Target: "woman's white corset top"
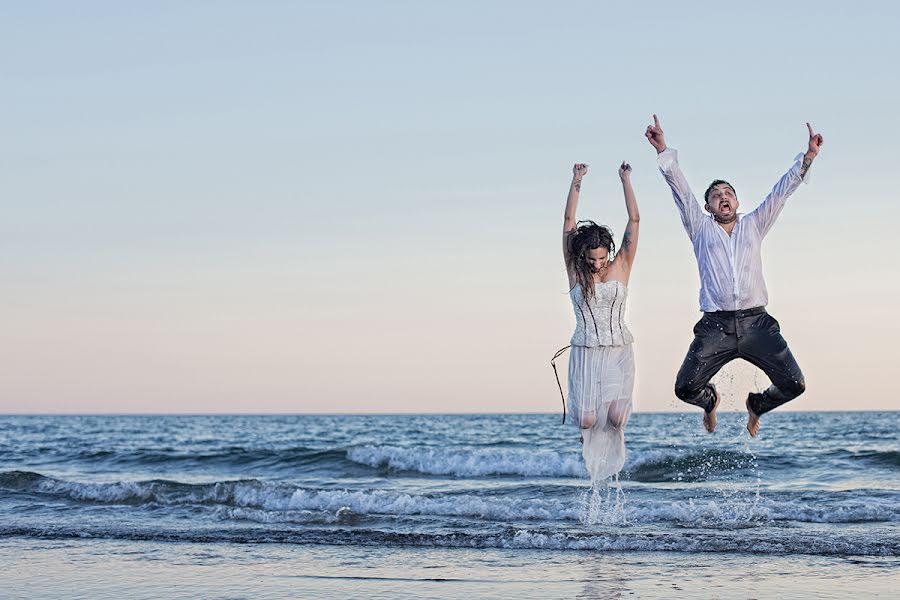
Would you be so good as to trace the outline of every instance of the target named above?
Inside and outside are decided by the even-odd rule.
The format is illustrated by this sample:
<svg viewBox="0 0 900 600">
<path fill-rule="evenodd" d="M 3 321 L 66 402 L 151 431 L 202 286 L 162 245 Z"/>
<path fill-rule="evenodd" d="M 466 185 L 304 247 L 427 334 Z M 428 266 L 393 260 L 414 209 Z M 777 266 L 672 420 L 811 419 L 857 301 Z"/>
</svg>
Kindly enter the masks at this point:
<svg viewBox="0 0 900 600">
<path fill-rule="evenodd" d="M 624 284 L 618 281 L 612 280 L 595 284 L 595 292 L 590 302 L 586 302 L 581 286 L 576 284 L 570 292 L 570 297 L 573 303 L 576 320 L 576 327 L 570 343 L 577 346 L 621 346 L 633 343 L 633 337 L 624 321 L 625 308 L 628 290 Z"/>
</svg>

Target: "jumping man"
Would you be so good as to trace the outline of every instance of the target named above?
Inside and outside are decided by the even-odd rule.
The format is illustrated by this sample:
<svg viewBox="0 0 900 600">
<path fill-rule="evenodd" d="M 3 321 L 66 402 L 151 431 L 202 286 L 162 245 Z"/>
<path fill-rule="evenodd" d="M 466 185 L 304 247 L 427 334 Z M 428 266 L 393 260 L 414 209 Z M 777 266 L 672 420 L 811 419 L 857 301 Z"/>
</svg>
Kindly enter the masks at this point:
<svg viewBox="0 0 900 600">
<path fill-rule="evenodd" d="M 684 227 L 693 244 L 701 281 L 700 308 L 704 314 L 694 328 L 694 338 L 676 378 L 675 393 L 679 399 L 705 409 L 704 424 L 709 433 L 715 429 L 720 395 L 709 381 L 727 362 L 741 358 L 762 369 L 772 382 L 763 393 L 749 393 L 746 402 L 748 416 L 747 429 L 752 437 L 758 434 L 760 416 L 797 397 L 805 391 L 805 379 L 780 330 L 779 323 L 764 310 L 769 298 L 762 272 L 761 245 L 789 197 L 808 177 L 809 170 L 824 140 L 807 122 L 809 136 L 807 152 L 797 156 L 793 165 L 780 179 L 762 203 L 749 213 L 738 213 L 739 202 L 735 190 L 728 182 L 717 179 L 709 185 L 704 195 L 704 213 L 694 196 L 678 164 L 677 151 L 667 147 L 659 120 L 654 114 L 654 123 L 646 128 L 645 136 L 657 152 L 660 170 L 670 187 Z"/>
</svg>

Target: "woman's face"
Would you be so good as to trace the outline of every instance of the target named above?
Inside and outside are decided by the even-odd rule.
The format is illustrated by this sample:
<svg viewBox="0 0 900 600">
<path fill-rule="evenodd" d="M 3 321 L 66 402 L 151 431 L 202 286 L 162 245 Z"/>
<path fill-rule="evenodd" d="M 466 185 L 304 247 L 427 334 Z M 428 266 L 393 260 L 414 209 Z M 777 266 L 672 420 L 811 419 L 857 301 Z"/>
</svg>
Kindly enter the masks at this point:
<svg viewBox="0 0 900 600">
<path fill-rule="evenodd" d="M 587 250 L 586 259 L 592 272 L 596 274 L 601 274 L 607 270 L 609 254 L 607 249 L 603 247 Z"/>
</svg>

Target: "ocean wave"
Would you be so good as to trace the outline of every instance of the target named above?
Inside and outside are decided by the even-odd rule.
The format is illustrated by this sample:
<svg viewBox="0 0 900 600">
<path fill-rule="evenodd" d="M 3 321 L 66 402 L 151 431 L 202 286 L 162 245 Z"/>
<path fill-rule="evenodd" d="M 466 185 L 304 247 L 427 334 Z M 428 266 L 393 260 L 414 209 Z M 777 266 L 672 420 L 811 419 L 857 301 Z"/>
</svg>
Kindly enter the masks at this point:
<svg viewBox="0 0 900 600">
<path fill-rule="evenodd" d="M 900 522 L 900 508 L 897 504 L 897 499 L 882 501 L 871 499 L 842 499 L 838 496 L 805 501 L 788 494 L 773 498 L 744 493 L 728 497 L 711 497 L 665 502 L 644 502 L 625 507 L 625 517 L 636 523 L 671 523 L 686 527 L 734 528 L 738 529 L 789 522 L 830 524 L 880 522 Z"/>
<path fill-rule="evenodd" d="M 85 463 L 99 463 L 127 467 L 158 466 L 187 468 L 194 467 L 224 467 L 251 468 L 267 467 L 292 468 L 341 463 L 345 461 L 346 452 L 339 448 L 311 448 L 307 447 L 275 448 L 250 448 L 235 446 L 202 452 L 188 452 L 182 449 L 168 448 L 125 450 L 85 450 L 62 457 L 62 462 Z"/>
<path fill-rule="evenodd" d="M 587 479 L 588 475 L 580 452 L 576 448 L 566 451 L 502 447 L 436 448 L 383 445 L 364 445 L 353 447 L 263 449 L 234 446 L 201 453 L 170 448 L 147 450 L 85 450 L 46 461 L 59 465 L 73 464 L 93 470 L 98 464 L 113 471 L 123 469 L 153 473 L 188 472 L 248 473 L 257 476 L 261 474 L 279 475 L 318 472 L 335 477 L 363 475 L 375 471 L 399 477 L 418 475 L 464 478 L 517 477 Z M 708 480 L 755 468 L 756 460 L 753 455 L 741 451 L 710 448 L 663 448 L 650 450 L 629 451 L 621 478 L 645 482 L 687 482 Z"/>
<path fill-rule="evenodd" d="M 881 466 L 894 467 L 900 467 L 900 451 L 895 450 L 881 451 L 869 450 L 867 451 L 849 452 L 851 459 L 863 461 Z"/>
<path fill-rule="evenodd" d="M 437 449 L 416 447 L 378 446 L 367 445 L 353 448 L 347 451 L 347 458 L 354 462 L 371 467 L 414 472 L 431 475 L 448 475 L 460 477 L 508 476 L 583 478 L 587 476 L 583 460 L 578 452 L 559 452 L 544 450 L 504 449 Z"/>
<path fill-rule="evenodd" d="M 264 523 L 312 523 L 361 522 L 374 518 L 396 518 L 421 516 L 465 518 L 506 523 L 526 521 L 571 522 L 588 520 L 592 498 L 588 492 L 575 493 L 567 492 L 536 493 L 528 497 L 516 496 L 516 492 L 500 493 L 413 494 L 389 490 L 309 489 L 286 484 L 246 480 L 193 484 L 162 480 L 88 483 L 61 480 L 30 472 L 14 471 L 0 473 L 0 490 L 46 495 L 86 504 L 128 505 L 148 508 L 167 507 L 208 507 L 218 518 L 226 520 L 246 520 Z M 662 499 L 637 498 L 625 493 L 616 509 L 616 518 L 608 524 L 635 525 L 667 523 L 682 527 L 747 528 L 782 522 L 829 523 L 900 522 L 900 493 L 884 491 L 849 495 L 841 492 L 794 493 L 784 492 L 767 495 L 750 492 L 723 494 L 706 492 L 695 498 L 680 499 L 668 496 Z"/>
<path fill-rule="evenodd" d="M 786 530 L 770 530 L 765 532 L 679 531 L 660 533 L 630 532 L 623 533 L 581 532 L 560 532 L 547 529 L 509 528 L 499 533 L 474 533 L 468 532 L 422 533 L 389 532 L 373 529 L 339 529 L 303 528 L 299 529 L 251 528 L 203 529 L 193 530 L 160 528 L 64 527 L 0 526 L 0 537 L 27 537 L 47 539 L 119 539 L 156 542 L 317 544 L 322 545 L 400 547 L 542 550 L 549 551 L 621 551 L 711 553 L 738 553 L 768 555 L 796 554 L 834 556 L 900 556 L 900 542 L 895 538 L 874 539 L 870 534 L 839 534 L 827 536 Z"/>
<path fill-rule="evenodd" d="M 690 481 L 702 481 L 716 475 L 731 473 L 741 470 L 757 468 L 757 461 L 754 455 L 740 451 L 712 448 L 678 449 L 673 448 L 632 453 L 628 457 L 623 474 L 626 479 L 645 482 Z"/>
<path fill-rule="evenodd" d="M 200 505 L 240 509 L 226 514 L 239 518 L 247 518 L 267 522 L 307 522 L 303 512 L 315 511 L 336 514 L 342 511 L 358 515 L 417 515 L 470 517 L 491 520 L 554 520 L 577 519 L 578 511 L 569 501 L 550 499 L 526 499 L 502 498 L 465 494 L 424 496 L 384 490 L 337 490 L 307 489 L 289 485 L 248 480 L 193 484 L 162 480 L 108 483 L 83 483 L 59 480 L 34 473 L 17 471 L 0 473 L 0 489 L 5 489 L 63 497 L 71 500 L 88 503 L 159 506 Z M 242 509 L 260 509 L 255 512 Z"/>
<path fill-rule="evenodd" d="M 378 446 L 367 445 L 349 449 L 347 455 L 348 460 L 370 467 L 405 472 L 458 477 L 515 476 L 567 478 L 587 478 L 587 473 L 580 452 L 558 452 L 546 450 L 499 449 L 436 449 L 416 447 Z M 621 478 L 646 482 L 683 481 L 700 481 L 721 475 L 757 467 L 754 455 L 744 452 L 711 448 L 679 449 L 672 448 L 639 452 L 629 452 Z"/>
</svg>

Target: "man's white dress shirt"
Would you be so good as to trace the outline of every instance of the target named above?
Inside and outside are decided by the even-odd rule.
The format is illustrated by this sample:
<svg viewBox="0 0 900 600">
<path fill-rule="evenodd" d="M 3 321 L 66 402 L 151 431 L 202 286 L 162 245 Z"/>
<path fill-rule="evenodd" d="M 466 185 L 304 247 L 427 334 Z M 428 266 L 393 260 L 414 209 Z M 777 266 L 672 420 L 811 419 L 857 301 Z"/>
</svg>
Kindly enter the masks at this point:
<svg viewBox="0 0 900 600">
<path fill-rule="evenodd" d="M 741 310 L 768 305 L 768 295 L 762 272 L 761 243 L 783 208 L 788 197 L 799 187 L 800 183 L 809 179 L 809 171 L 802 180 L 800 174 L 803 153 L 797 156 L 793 165 L 779 180 L 763 202 L 750 213 L 739 213 L 730 236 L 715 220 L 711 214 L 705 212 L 691 190 L 679 166 L 676 149 L 668 148 L 658 155 L 659 167 L 671 189 L 685 229 L 691 239 L 697 260 L 701 284 L 699 300 L 701 310 L 705 312 Z"/>
</svg>

